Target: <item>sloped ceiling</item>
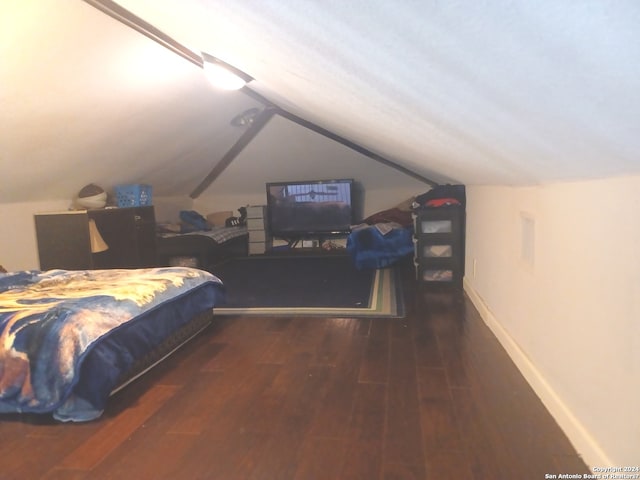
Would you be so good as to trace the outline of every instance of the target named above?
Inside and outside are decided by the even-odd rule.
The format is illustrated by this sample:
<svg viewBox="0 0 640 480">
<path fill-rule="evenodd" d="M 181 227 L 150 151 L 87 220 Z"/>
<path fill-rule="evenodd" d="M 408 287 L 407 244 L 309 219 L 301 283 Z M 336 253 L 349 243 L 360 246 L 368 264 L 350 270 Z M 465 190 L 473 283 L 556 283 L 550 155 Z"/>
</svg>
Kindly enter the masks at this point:
<svg viewBox="0 0 640 480">
<path fill-rule="evenodd" d="M 428 188 L 422 181 L 407 179 L 406 175 L 397 172 L 337 142 L 332 141 L 280 116 L 275 116 L 246 148 L 229 166 L 220 176 L 212 190 L 217 194 L 228 196 L 238 193 L 244 195 L 254 192 L 265 193 L 265 183 L 279 181 L 298 181 L 302 179 L 321 179 L 327 176 L 327 163 L 331 163 L 331 173 L 334 178 L 351 178 L 354 171 L 366 171 L 368 179 L 367 188 L 374 190 L 386 187 L 391 189 L 409 185 L 419 193 Z M 234 178 L 244 178 L 243 185 L 235 185 Z M 317 160 L 311 163 L 302 160 L 307 156 Z M 266 173 L 255 173 L 258 168 Z M 334 159 L 341 160 L 335 163 Z M 274 142 L 274 138 L 280 141 Z"/>
<path fill-rule="evenodd" d="M 70 198 L 85 184 L 95 182 L 108 189 L 117 184 L 145 182 L 154 185 L 154 195 L 171 196 L 188 195 L 243 132 L 229 123 L 232 118 L 248 108 L 262 107 L 261 103 L 241 93 L 214 91 L 202 75 L 202 70 L 154 42 L 79 0 L 22 0 L 18 2 L 3 2 L 0 6 L 0 162 L 2 176 L 0 203 Z"/>
<path fill-rule="evenodd" d="M 640 173 L 640 87 L 640 3 L 633 0 L 609 2 L 586 0 L 575 2 L 537 1 L 366 1 L 120 0 L 119 4 L 196 52 L 205 50 L 255 77 L 249 88 L 282 108 L 350 140 L 421 175 L 437 181 L 517 185 Z M 0 201 L 11 201 L 36 194 L 43 198 L 62 186 L 71 190 L 98 177 L 113 184 L 153 177 L 154 186 L 164 195 L 188 194 L 241 134 L 227 124 L 236 113 L 260 104 L 247 94 L 213 92 L 197 67 L 79 0 L 23 0 L 2 3 L 0 41 L 0 159 L 4 181 Z"/>
<path fill-rule="evenodd" d="M 250 87 L 283 107 L 427 176 L 470 183 L 532 183 L 551 180 L 611 175 L 640 171 L 639 151 L 640 109 L 640 3 L 634 0 L 609 2 L 582 0 L 577 2 L 537 1 L 429 1 L 311 0 L 281 1 L 122 0 L 124 6 L 186 44 L 221 57 L 257 79 Z"/>
</svg>

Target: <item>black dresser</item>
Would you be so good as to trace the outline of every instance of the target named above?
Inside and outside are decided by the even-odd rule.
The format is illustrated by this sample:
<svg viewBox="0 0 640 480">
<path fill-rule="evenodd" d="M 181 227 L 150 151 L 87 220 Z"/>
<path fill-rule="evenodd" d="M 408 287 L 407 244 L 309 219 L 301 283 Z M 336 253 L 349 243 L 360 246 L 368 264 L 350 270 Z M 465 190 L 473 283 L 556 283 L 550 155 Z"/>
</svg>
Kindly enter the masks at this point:
<svg viewBox="0 0 640 480">
<path fill-rule="evenodd" d="M 141 268 L 157 266 L 156 251 L 155 220 L 154 208 L 150 205 L 145 207 L 115 208 L 46 213 L 35 214 L 35 224 L 40 266 L 41 270 L 56 269 L 76 270 L 81 269 Z M 92 248 L 91 236 L 95 236 L 96 229 L 103 241 L 102 248 Z"/>
</svg>

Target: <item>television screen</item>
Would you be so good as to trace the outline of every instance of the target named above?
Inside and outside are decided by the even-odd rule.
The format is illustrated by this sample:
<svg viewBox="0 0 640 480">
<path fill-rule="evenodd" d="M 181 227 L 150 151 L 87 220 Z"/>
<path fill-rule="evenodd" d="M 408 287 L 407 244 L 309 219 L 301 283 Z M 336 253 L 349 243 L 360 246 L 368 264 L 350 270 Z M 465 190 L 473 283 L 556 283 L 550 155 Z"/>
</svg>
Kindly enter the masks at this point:
<svg viewBox="0 0 640 480">
<path fill-rule="evenodd" d="M 332 235 L 349 233 L 353 219 L 352 206 L 352 189 L 353 179 L 339 179 L 291 182 L 280 182 L 266 183 L 269 227 L 272 236 L 286 238 L 298 238 L 308 236 Z"/>
</svg>

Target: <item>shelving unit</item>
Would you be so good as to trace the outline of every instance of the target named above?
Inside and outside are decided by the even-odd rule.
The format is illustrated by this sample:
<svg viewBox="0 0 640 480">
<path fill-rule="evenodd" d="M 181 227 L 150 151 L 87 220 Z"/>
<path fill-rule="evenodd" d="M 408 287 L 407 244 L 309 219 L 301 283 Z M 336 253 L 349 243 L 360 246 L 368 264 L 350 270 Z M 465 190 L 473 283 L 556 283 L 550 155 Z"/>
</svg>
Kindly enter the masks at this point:
<svg viewBox="0 0 640 480">
<path fill-rule="evenodd" d="M 267 226 L 266 213 L 266 207 L 263 205 L 249 205 L 247 208 L 247 228 L 249 236 L 249 243 L 248 245 L 249 255 L 254 255 L 263 254 L 272 248 L 272 239 L 269 234 Z"/>
<path fill-rule="evenodd" d="M 417 281 L 428 284 L 446 284 L 461 288 L 464 275 L 465 223 L 465 213 L 464 208 L 457 206 L 445 206 L 434 208 L 425 207 L 414 211 L 414 243 L 415 251 L 414 260 Z"/>
</svg>

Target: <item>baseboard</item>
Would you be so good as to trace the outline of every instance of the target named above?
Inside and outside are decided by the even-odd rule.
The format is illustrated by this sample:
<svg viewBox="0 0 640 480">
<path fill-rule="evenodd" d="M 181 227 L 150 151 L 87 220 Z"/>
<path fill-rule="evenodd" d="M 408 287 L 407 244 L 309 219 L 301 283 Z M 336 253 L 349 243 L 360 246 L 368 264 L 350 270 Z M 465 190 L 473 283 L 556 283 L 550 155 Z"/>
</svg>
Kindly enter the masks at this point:
<svg viewBox="0 0 640 480">
<path fill-rule="evenodd" d="M 541 400 L 547 409 L 567 436 L 576 450 L 588 466 L 609 465 L 614 465 L 592 436 L 566 405 L 517 343 L 494 316 L 480 296 L 465 279 L 463 283 L 465 291 L 478 311 L 483 320 L 493 333 L 506 351 L 516 366 Z"/>
</svg>

